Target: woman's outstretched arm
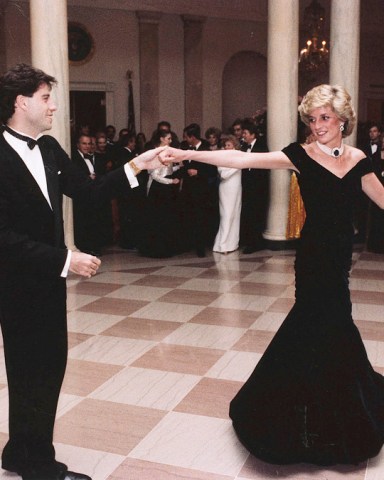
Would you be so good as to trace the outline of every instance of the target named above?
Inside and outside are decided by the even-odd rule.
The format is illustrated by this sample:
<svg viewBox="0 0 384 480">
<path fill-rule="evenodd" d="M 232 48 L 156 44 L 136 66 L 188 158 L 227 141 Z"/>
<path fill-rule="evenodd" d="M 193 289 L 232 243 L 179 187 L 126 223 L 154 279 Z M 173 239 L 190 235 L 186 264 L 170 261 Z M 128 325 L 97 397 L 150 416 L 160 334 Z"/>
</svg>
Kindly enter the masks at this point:
<svg viewBox="0 0 384 480">
<path fill-rule="evenodd" d="M 197 151 L 191 150 L 182 150 L 169 147 L 159 154 L 163 162 L 174 161 L 178 162 L 186 160 L 192 160 L 213 165 L 227 167 L 244 169 L 245 168 L 274 169 L 288 169 L 297 170 L 285 154 L 281 151 L 256 153 L 249 152 L 243 152 L 236 150 Z"/>
</svg>

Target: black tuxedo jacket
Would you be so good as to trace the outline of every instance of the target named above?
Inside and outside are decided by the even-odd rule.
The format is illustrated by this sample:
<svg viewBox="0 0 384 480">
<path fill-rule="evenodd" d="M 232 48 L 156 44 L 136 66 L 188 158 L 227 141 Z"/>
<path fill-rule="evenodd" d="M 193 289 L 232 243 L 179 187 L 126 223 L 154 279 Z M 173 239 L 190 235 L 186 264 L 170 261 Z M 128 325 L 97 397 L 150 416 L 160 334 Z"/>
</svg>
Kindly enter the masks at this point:
<svg viewBox="0 0 384 480">
<path fill-rule="evenodd" d="M 21 158 L 0 134 L 0 283 L 9 284 L 10 279 L 25 284 L 29 278 L 32 283 L 46 282 L 50 279 L 59 277 L 66 261 L 67 253 L 64 243 L 62 208 L 63 195 L 77 199 L 104 200 L 129 189 L 129 183 L 122 168 L 101 177 L 99 181 L 93 181 L 86 175 L 78 169 L 53 137 L 43 135 L 38 143 L 42 154 L 46 175 L 48 190 L 52 208 L 48 204 L 38 185 Z"/>
<path fill-rule="evenodd" d="M 190 182 L 192 188 L 202 186 L 202 184 L 213 184 L 217 178 L 217 167 L 215 166 L 199 162 L 192 160 L 183 160 L 183 166 L 178 172 L 177 176 L 183 177 L 183 187 Z M 197 149 L 197 151 L 208 151 L 210 150 L 208 141 L 201 140 L 201 144 Z M 196 177 L 190 177 L 187 171 L 190 169 L 195 169 L 198 173 Z"/>
<path fill-rule="evenodd" d="M 369 142 L 363 149 L 363 150 L 366 155 L 372 159 L 373 167 L 374 171 L 376 175 L 383 184 L 384 182 L 384 177 L 381 175 L 384 171 L 384 160 L 381 159 L 381 146 L 379 142 L 376 152 L 372 154 L 371 145 Z"/>
</svg>

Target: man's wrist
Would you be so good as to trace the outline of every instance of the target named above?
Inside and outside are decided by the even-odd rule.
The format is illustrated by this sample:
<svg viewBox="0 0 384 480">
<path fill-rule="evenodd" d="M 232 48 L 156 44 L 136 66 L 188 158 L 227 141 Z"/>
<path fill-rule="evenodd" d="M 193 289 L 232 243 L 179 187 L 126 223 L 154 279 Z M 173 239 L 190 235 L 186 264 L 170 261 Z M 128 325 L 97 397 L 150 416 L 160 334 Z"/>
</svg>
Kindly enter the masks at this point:
<svg viewBox="0 0 384 480">
<path fill-rule="evenodd" d="M 128 162 L 130 167 L 136 177 L 141 171 L 142 171 L 137 164 L 138 163 L 134 161 L 136 160 L 132 160 Z"/>
</svg>

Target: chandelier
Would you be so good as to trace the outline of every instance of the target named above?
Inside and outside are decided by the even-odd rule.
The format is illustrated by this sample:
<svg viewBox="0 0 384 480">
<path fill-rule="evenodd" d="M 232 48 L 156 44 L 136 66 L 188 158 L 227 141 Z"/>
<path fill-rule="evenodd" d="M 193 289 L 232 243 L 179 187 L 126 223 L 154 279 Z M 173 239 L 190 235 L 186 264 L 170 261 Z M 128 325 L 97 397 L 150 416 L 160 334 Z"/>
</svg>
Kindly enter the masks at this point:
<svg viewBox="0 0 384 480">
<path fill-rule="evenodd" d="M 323 34 L 324 27 L 325 9 L 321 6 L 317 0 L 312 0 L 311 4 L 304 10 L 304 20 L 309 38 L 306 43 L 306 47 L 301 50 L 299 58 L 299 70 L 301 74 L 311 81 L 315 80 L 318 74 L 326 72 L 328 65 L 328 60 L 329 54 Z"/>
</svg>

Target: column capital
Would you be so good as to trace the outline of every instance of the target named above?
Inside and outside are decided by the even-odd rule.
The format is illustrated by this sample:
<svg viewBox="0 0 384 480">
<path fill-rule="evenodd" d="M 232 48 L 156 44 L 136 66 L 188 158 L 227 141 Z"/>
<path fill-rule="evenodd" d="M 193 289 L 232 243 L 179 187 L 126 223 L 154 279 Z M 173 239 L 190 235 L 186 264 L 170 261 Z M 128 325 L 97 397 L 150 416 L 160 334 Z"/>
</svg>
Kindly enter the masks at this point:
<svg viewBox="0 0 384 480">
<path fill-rule="evenodd" d="M 154 12 L 137 10 L 136 13 L 137 18 L 138 18 L 140 23 L 154 24 L 158 24 L 162 16 L 162 12 Z"/>
</svg>

